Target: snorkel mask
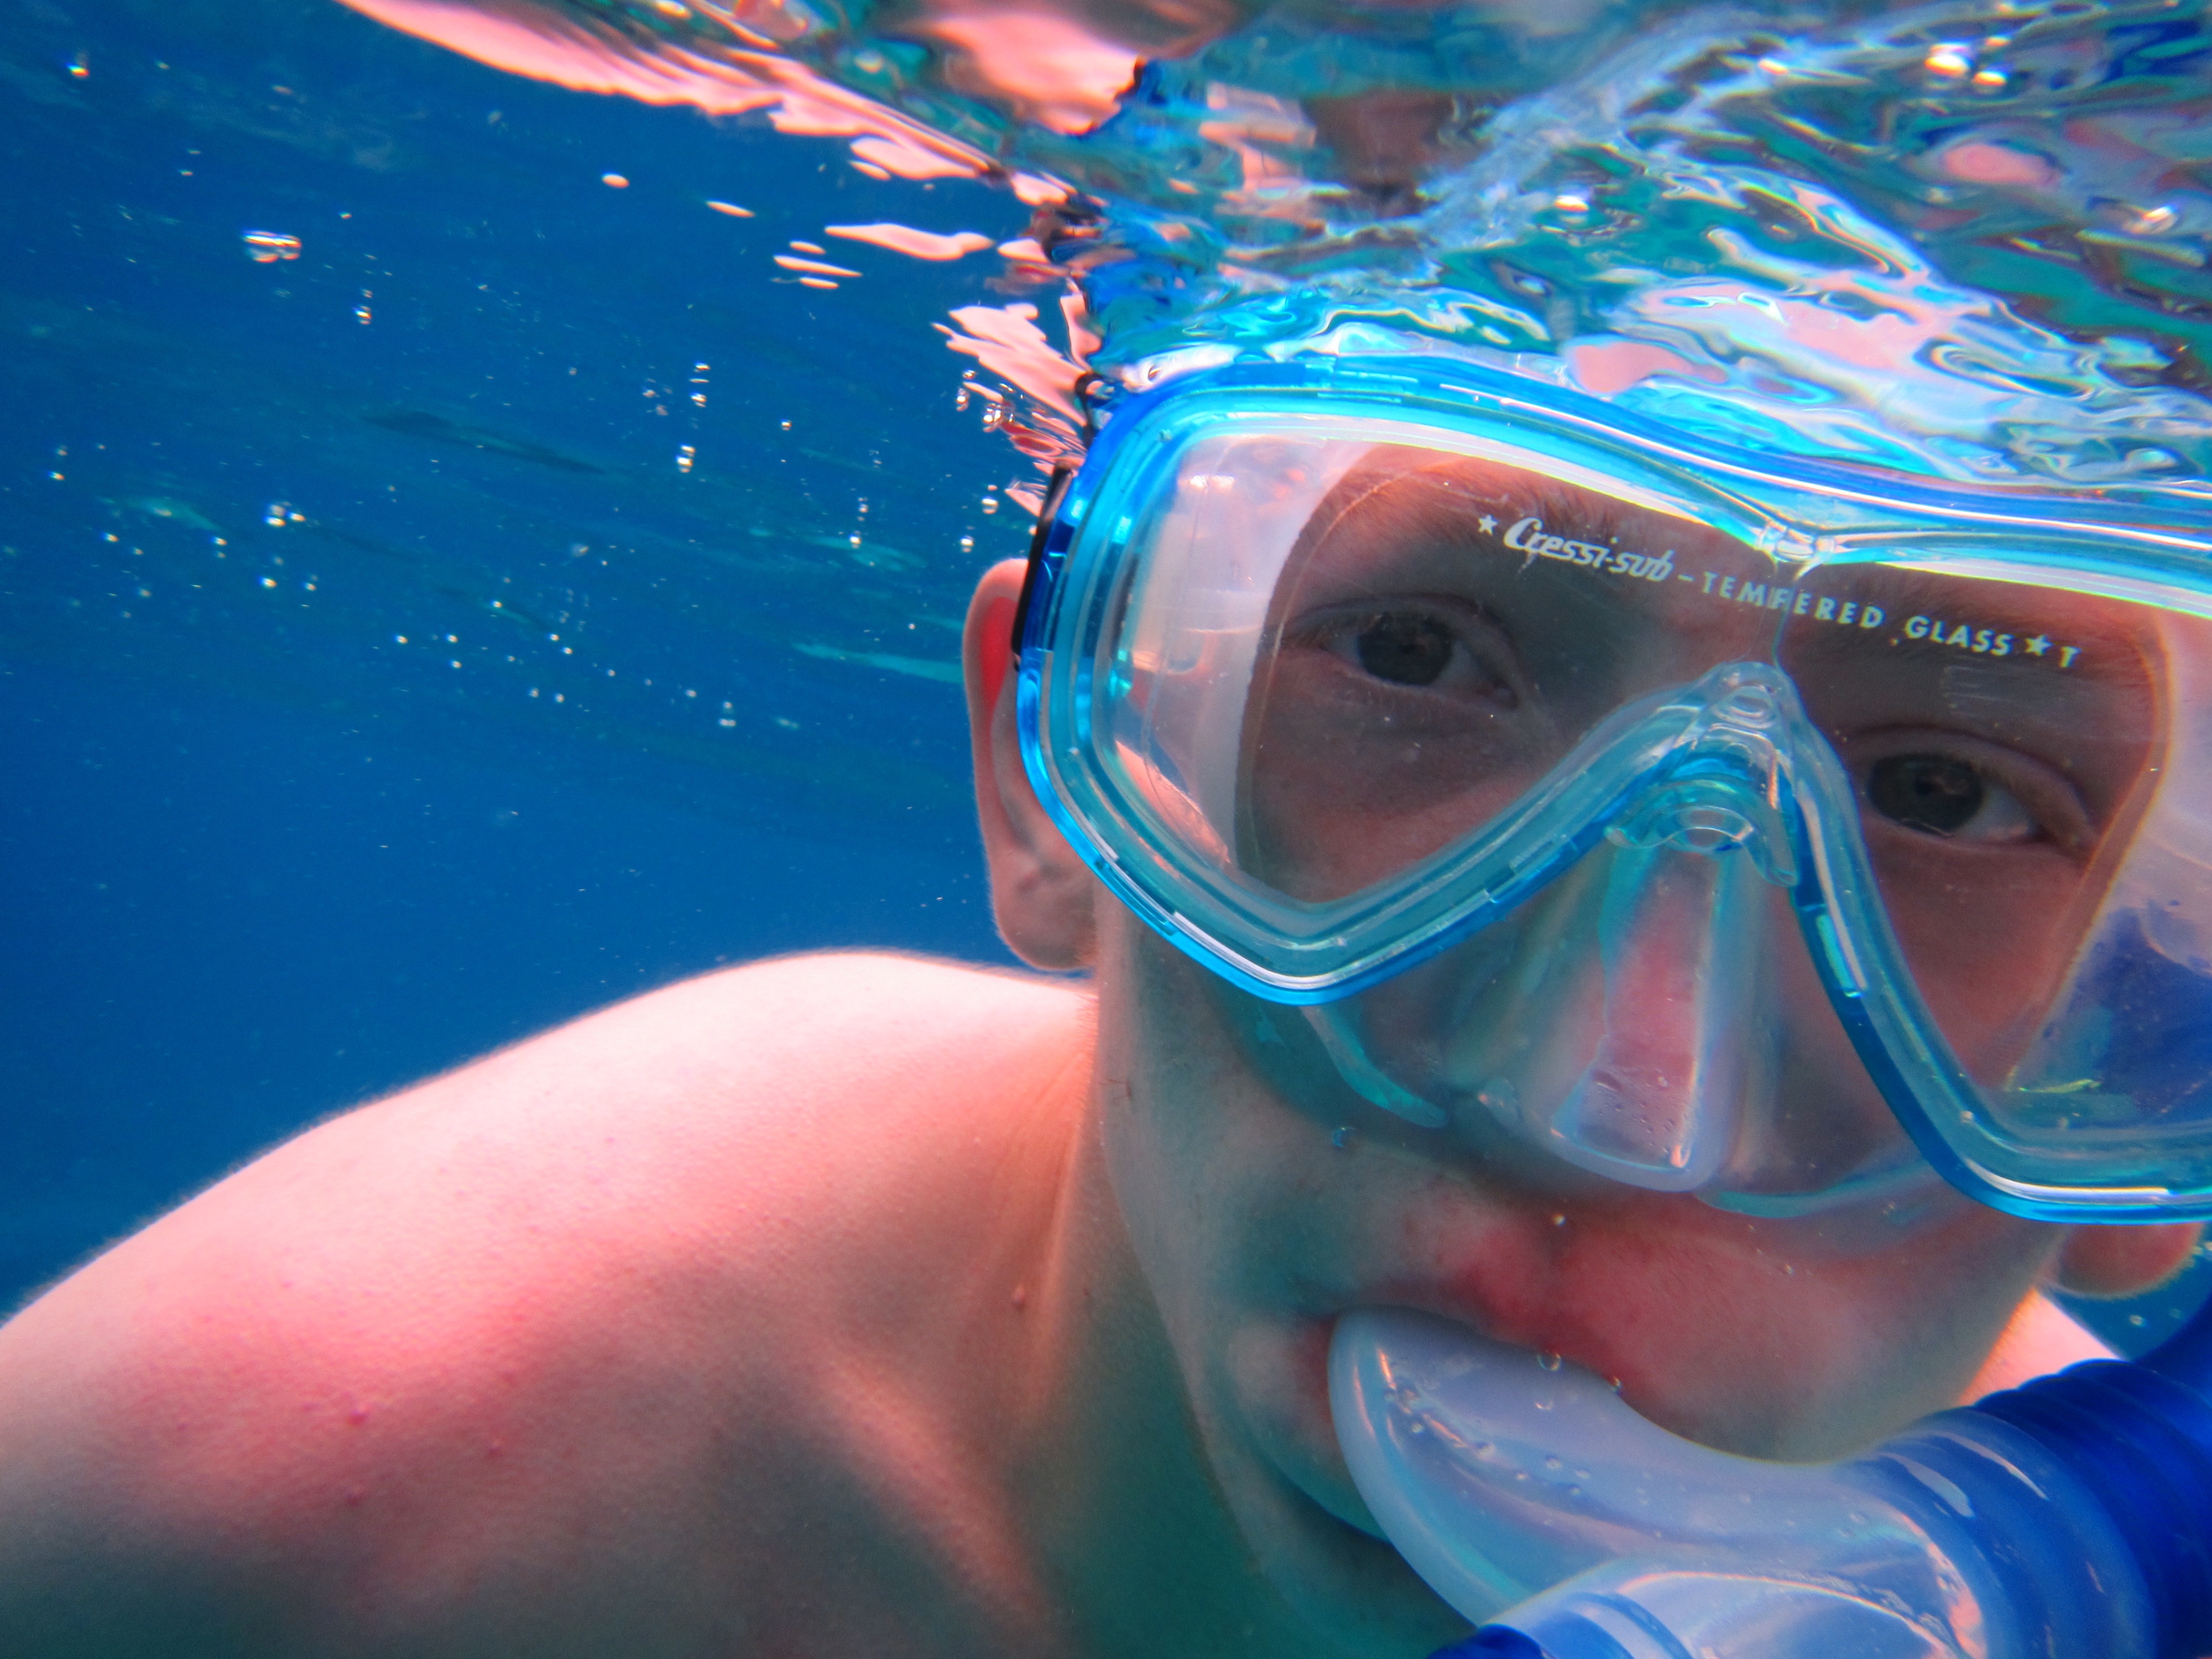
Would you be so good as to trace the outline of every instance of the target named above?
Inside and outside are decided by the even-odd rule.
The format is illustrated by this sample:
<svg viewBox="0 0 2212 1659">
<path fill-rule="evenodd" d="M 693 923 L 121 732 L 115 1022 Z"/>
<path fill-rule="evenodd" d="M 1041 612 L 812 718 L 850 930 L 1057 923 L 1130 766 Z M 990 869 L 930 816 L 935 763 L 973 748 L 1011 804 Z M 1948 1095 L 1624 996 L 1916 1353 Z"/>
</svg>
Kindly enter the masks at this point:
<svg viewBox="0 0 2212 1659">
<path fill-rule="evenodd" d="M 1166 939 L 1244 991 L 1304 1011 L 1346 1082 L 1370 1103 L 1426 1127 L 1516 1136 L 1595 1174 L 1759 1214 L 1795 1214 L 1893 1190 L 1930 1168 L 1983 1203 L 2044 1220 L 2186 1219 L 2212 1214 L 2212 549 L 2199 517 L 2097 493 L 1948 488 L 1724 453 L 1561 392 L 1451 361 L 1314 357 L 1203 370 L 1120 405 L 1042 527 L 1022 619 L 1019 730 L 1032 783 L 1097 875 Z"/>
<path fill-rule="evenodd" d="M 1477 1147 L 1510 1141 L 1581 1172 L 1756 1215 L 1909 1215 L 1937 1178 L 1996 1208 L 2046 1221 L 2180 1221 L 2212 1208 L 2212 546 L 2199 512 L 2144 491 L 1949 484 L 1724 450 L 1553 387 L 1439 356 L 1314 356 L 1207 368 L 1121 399 L 1042 518 L 1019 618 L 1018 726 L 1029 776 L 1074 847 L 1141 919 L 1226 981 L 1306 1019 L 1343 1083 L 1376 1108 Z M 2212 1420 L 2194 1341 L 2163 1368 L 2094 1366 L 1930 1423 L 1835 1471 L 1753 1463 L 1674 1439 L 1589 1379 L 1434 1322 L 1378 1310 L 1340 1321 L 1331 1375 L 1340 1437 L 1369 1505 L 1417 1571 L 1478 1622 L 1541 1591 L 1477 1640 L 1476 1651 L 1589 1656 L 2196 1653 L 2212 1640 Z"/>
</svg>

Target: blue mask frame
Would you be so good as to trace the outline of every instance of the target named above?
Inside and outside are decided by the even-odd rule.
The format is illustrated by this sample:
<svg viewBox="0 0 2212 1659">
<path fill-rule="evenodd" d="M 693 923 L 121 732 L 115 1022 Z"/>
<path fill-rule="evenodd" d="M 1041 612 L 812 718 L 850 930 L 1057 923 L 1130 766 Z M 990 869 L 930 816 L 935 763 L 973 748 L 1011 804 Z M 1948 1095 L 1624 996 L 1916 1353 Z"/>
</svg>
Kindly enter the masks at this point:
<svg viewBox="0 0 2212 1659">
<path fill-rule="evenodd" d="M 1408 422 L 1462 436 L 1509 434 L 1515 447 L 1670 505 L 1789 567 L 1893 563 L 2026 580 L 2212 617 L 2212 553 L 2200 508 L 2153 490 L 2057 492 L 2045 486 L 1951 484 L 1709 447 L 1622 416 L 1591 398 L 1449 358 L 1312 356 L 1200 369 L 1115 402 L 1081 468 L 1055 490 L 1040 527 L 1018 618 L 1018 718 L 1024 766 L 1041 800 L 1099 878 L 1161 936 L 1237 988 L 1279 1005 L 1330 1004 L 1437 954 L 1530 897 L 1606 839 L 1753 857 L 1790 896 L 1829 1000 L 1868 1072 L 1929 1164 L 1970 1197 L 2013 1214 L 2053 1221 L 2171 1221 L 2212 1216 L 2212 1119 L 2184 1137 L 2020 1130 L 1996 1115 L 1937 1028 L 1906 967 L 1867 859 L 1851 786 L 1778 674 L 1757 686 L 1754 664 L 1616 712 L 1498 821 L 1386 882 L 1334 904 L 1304 904 L 1240 880 L 1160 835 L 1095 745 L 1097 713 L 1115 693 L 1097 656 L 1138 513 L 1196 435 L 1256 417 Z M 1755 689 L 1756 718 L 1728 712 Z"/>
</svg>

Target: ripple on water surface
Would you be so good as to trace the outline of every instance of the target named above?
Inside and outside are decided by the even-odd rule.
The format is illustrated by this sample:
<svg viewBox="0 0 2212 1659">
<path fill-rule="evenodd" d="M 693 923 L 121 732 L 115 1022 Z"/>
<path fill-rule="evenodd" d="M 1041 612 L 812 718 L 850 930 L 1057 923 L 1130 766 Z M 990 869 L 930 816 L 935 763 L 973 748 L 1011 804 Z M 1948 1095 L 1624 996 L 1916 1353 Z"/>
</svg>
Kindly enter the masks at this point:
<svg viewBox="0 0 2212 1659">
<path fill-rule="evenodd" d="M 1021 301 L 960 313 L 955 340 L 1014 391 L 1006 429 L 1042 462 L 1073 441 L 1069 392 L 1080 368 L 1136 377 L 1208 351 L 1358 349 L 1376 337 L 1481 357 L 1744 442 L 1955 477 L 2046 477 L 2078 483 L 2202 479 L 2212 467 L 2206 351 L 2212 349 L 2212 33 L 2200 4 L 2037 3 L 1698 9 L 1632 4 L 1199 7 L 1026 4 L 979 18 L 946 0 L 890 15 L 770 0 L 734 5 L 541 0 L 523 11 L 351 0 L 371 15 L 513 69 L 572 84 L 721 111 L 765 109 L 784 130 L 850 137 L 854 165 L 878 176 L 997 178 L 1034 209 L 1031 235 L 998 246 Z M 927 258 L 961 258 L 988 238 L 882 225 L 830 230 Z"/>
</svg>

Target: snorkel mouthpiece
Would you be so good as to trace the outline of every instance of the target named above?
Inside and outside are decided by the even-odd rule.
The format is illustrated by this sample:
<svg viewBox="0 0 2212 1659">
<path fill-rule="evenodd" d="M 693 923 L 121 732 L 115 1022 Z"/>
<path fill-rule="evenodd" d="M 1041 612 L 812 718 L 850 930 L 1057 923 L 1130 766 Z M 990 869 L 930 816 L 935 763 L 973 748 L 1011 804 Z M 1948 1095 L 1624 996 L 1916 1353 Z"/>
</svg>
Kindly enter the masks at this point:
<svg viewBox="0 0 2212 1659">
<path fill-rule="evenodd" d="M 1331 1396 L 1337 1432 L 1358 1489 L 1390 1540 L 1433 1589 L 1482 1630 L 1438 1656 L 1569 1659 L 2191 1659 L 2212 1650 L 2212 1310 L 2142 1362 L 2094 1361 L 1923 1419 L 1864 1454 L 1826 1467 L 1774 1463 L 1722 1453 L 1676 1437 L 1641 1417 L 1604 1382 L 1576 1367 L 1486 1340 L 1462 1326 L 1399 1310 L 1364 1310 L 1340 1320 L 1330 1355 Z"/>
</svg>

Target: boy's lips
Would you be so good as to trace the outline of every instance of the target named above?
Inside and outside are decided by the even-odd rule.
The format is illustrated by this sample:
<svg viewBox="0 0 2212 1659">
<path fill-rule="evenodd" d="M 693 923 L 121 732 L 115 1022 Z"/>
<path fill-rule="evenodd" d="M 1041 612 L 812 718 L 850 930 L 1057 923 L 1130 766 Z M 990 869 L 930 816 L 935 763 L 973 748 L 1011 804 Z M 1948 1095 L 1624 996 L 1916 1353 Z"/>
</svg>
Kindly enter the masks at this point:
<svg viewBox="0 0 2212 1659">
<path fill-rule="evenodd" d="M 1462 1325 L 1489 1341 L 1567 1361 L 1596 1375 L 1615 1381 L 1625 1378 L 1626 1360 L 1615 1344 L 1553 1306 L 1538 1309 L 1518 1305 L 1522 1299 L 1471 1292 L 1463 1283 L 1446 1286 L 1403 1279 L 1378 1287 L 1376 1294 L 1359 1297 L 1344 1308 L 1403 1308 Z"/>
<path fill-rule="evenodd" d="M 1329 1322 L 1355 1308 L 1402 1308 L 1464 1326 L 1487 1340 L 1563 1359 L 1614 1383 L 1632 1403 L 1663 1421 L 1706 1393 L 1746 1381 L 1722 1357 L 1731 1352 L 1764 1374 L 1774 1370 L 1776 1334 L 1753 1310 L 1799 1311 L 1828 1275 L 1807 1273 L 1801 1240 L 1788 1225 L 1753 1223 L 1686 1195 L 1622 1191 L 1568 1204 L 1509 1193 L 1499 1201 L 1420 1206 L 1404 1231 L 1358 1234 L 1338 1269 L 1310 1279 L 1300 1312 Z"/>
<path fill-rule="evenodd" d="M 1597 1225 L 1565 1224 L 1546 1216 L 1493 1218 L 1419 1264 L 1376 1262 L 1329 1290 L 1319 1308 L 1333 1328 L 1335 1317 L 1355 1308 L 1403 1308 L 1462 1325 L 1491 1341 L 1563 1358 L 1604 1378 L 1631 1383 L 1649 1372 L 1660 1357 L 1647 1352 L 1656 1333 L 1636 1314 L 1650 1297 L 1649 1230 L 1632 1224 L 1656 1218 L 1625 1216 Z"/>
</svg>

